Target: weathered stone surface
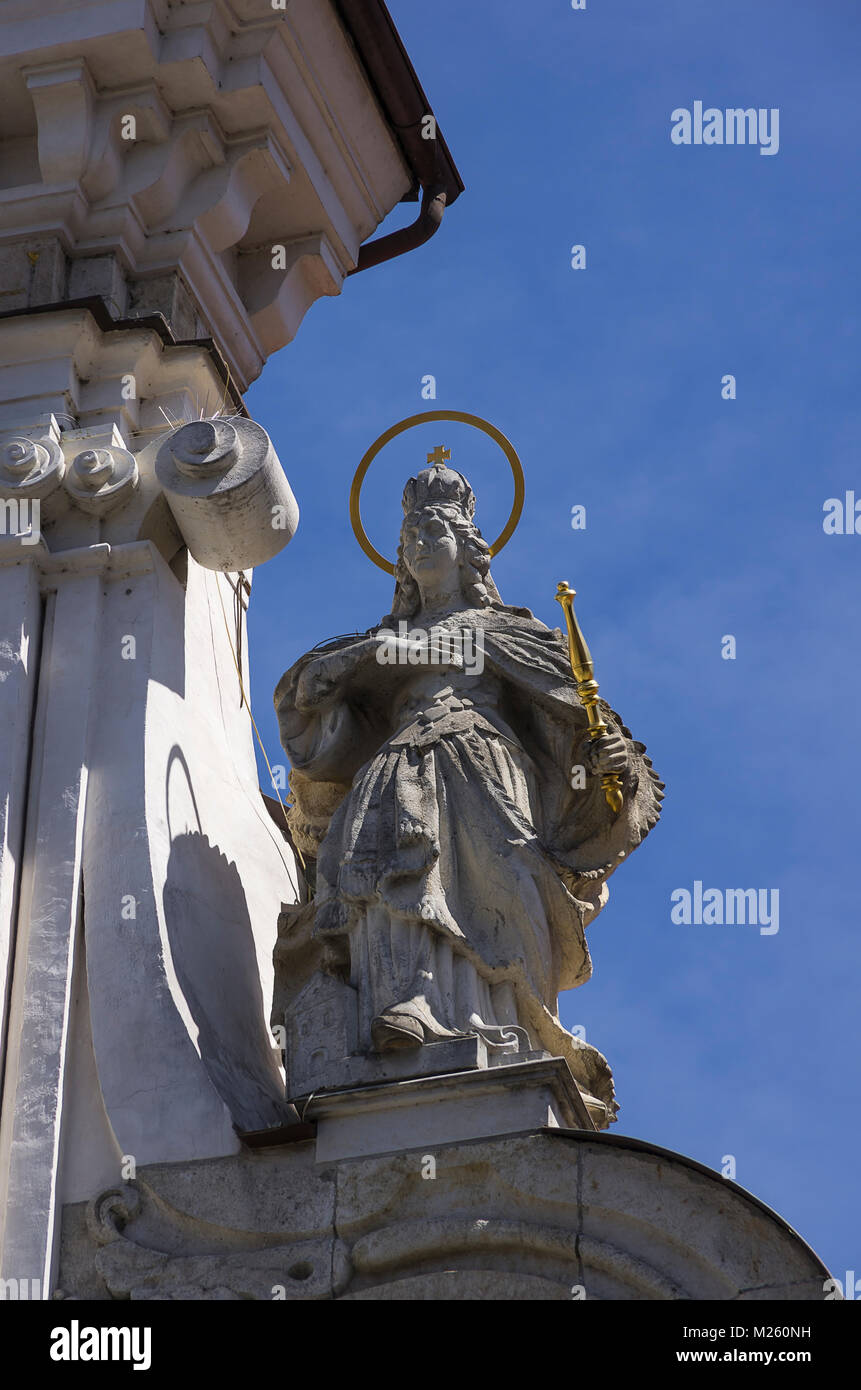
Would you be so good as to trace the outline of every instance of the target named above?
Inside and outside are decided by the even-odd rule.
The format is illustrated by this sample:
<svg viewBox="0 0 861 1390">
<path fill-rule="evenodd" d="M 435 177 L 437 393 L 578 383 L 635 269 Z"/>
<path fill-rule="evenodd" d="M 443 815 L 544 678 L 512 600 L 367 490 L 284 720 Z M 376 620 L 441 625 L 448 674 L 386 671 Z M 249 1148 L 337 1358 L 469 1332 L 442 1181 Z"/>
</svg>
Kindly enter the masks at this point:
<svg viewBox="0 0 861 1390">
<path fill-rule="evenodd" d="M 338 1060 L 319 1072 L 313 1085 L 310 1079 L 298 1089 L 291 1085 L 291 1074 L 288 1069 L 288 1095 L 293 1099 L 308 1094 L 366 1086 L 378 1086 L 383 1083 L 401 1081 L 424 1076 L 440 1077 L 455 1073 L 488 1068 L 487 1044 L 477 1035 L 428 1045 L 419 1049 L 404 1049 L 367 1057 L 339 1055 Z"/>
<path fill-rule="evenodd" d="M 550 1280 L 514 1272 L 507 1273 L 479 1270 L 465 1272 L 447 1270 L 431 1274 L 405 1278 L 394 1283 L 343 1295 L 345 1300 L 368 1301 L 490 1301 L 568 1301 L 572 1296 L 567 1288 Z"/>
<path fill-rule="evenodd" d="M 80 940 L 79 919 L 83 864 L 83 834 L 90 770 L 86 747 L 92 675 L 83 683 L 77 678 L 80 669 L 93 673 L 102 603 L 102 579 L 97 571 L 71 577 L 54 599 L 52 640 L 42 663 L 37 721 L 37 774 L 32 803 L 38 808 L 38 838 L 30 826 L 29 853 L 25 853 L 15 954 L 19 963 L 9 1012 L 16 1028 L 6 1056 L 4 1126 L 8 1146 L 0 1198 L 6 1207 L 3 1235 L 4 1270 L 49 1286 L 55 1257 L 57 1184 L 56 1154 L 59 1148 L 64 1098 L 66 1044 L 71 1012 L 70 984 Z"/>
<path fill-rule="evenodd" d="M 192 556 L 205 568 L 235 572 L 255 568 L 278 553 L 294 534 L 298 523 L 298 505 L 265 429 L 251 420 L 195 420 L 172 433 L 159 450 L 155 466 L 165 497 Z"/>
<path fill-rule="evenodd" d="M 219 1256 L 172 1256 L 123 1242 L 112 1244 L 95 1257 L 96 1267 L 113 1294 L 140 1301 L 149 1299 L 172 1300 L 298 1299 L 309 1300 L 331 1298 L 333 1289 L 332 1270 L 344 1265 L 343 1255 L 337 1243 L 329 1238 L 316 1241 L 295 1243 L 286 1251 L 281 1247 Z"/>
<path fill-rule="evenodd" d="M 209 1162 L 151 1166 L 139 1171 L 136 1184 L 103 1195 L 85 1217 L 82 1205 L 65 1208 L 60 1283 L 66 1297 L 327 1299 L 370 1300 L 677 1300 L 821 1300 L 828 1271 L 792 1230 L 737 1185 L 676 1154 L 617 1136 L 545 1130 L 329 1163 L 316 1161 L 314 1141 Z"/>
</svg>

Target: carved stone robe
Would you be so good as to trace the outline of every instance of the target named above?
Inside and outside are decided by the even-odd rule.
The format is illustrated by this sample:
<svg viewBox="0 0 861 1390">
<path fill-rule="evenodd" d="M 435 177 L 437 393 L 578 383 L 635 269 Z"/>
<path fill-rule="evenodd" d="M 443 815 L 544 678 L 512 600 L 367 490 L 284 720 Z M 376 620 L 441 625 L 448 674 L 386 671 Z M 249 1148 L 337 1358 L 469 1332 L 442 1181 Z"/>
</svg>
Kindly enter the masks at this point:
<svg viewBox="0 0 861 1390">
<path fill-rule="evenodd" d="M 274 694 L 283 744 L 293 764 L 291 824 L 303 851 L 317 854 L 317 885 L 313 935 L 342 963 L 359 995 L 360 1045 L 369 1046 L 370 1019 L 401 1000 L 420 1000 L 428 1041 L 482 1030 L 489 1041 L 506 1029 L 524 1029 L 530 1046 L 566 1056 L 581 1086 L 606 1107 L 605 1124 L 614 1117 L 612 1077 L 602 1054 L 564 1031 L 557 1017 L 557 994 L 585 982 L 592 972 L 584 930 L 607 900 L 606 880 L 658 820 L 662 789 L 643 748 L 603 702 L 603 719 L 627 740 L 629 760 L 622 811 L 615 817 L 606 804 L 599 777 L 587 774 L 585 788 L 572 787 L 571 768 L 586 760 L 587 721 L 572 677 L 565 639 L 524 610 L 499 605 L 452 615 L 449 626 L 483 632 L 484 670 L 480 676 L 424 665 L 379 666 L 366 639 L 344 638 L 306 655 L 286 673 Z"/>
</svg>

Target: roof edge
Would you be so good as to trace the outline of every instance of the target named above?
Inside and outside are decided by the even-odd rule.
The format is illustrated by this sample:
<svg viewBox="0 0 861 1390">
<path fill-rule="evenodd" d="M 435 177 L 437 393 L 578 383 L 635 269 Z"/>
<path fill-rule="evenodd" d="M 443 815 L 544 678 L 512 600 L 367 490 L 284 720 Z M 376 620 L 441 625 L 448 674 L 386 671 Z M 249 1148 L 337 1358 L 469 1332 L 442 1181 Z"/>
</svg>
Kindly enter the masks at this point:
<svg viewBox="0 0 861 1390">
<path fill-rule="evenodd" d="M 419 188 L 426 189 L 433 185 L 444 192 L 446 206 L 450 206 L 464 189 L 464 184 L 444 137 L 437 126 L 435 140 L 422 137 L 422 121 L 433 111 L 384 0 L 333 0 L 334 7 L 356 51 L 376 98 L 401 150 L 414 181 L 411 199 L 417 198 Z"/>
</svg>

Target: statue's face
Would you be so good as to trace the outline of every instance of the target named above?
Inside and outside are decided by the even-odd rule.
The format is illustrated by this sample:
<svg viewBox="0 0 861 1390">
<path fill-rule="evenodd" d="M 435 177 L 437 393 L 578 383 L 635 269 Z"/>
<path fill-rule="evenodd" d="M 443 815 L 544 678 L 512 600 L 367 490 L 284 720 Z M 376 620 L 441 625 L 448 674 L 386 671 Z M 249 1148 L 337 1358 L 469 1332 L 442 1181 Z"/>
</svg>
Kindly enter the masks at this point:
<svg viewBox="0 0 861 1390">
<path fill-rule="evenodd" d="M 403 559 L 408 570 L 422 588 L 449 585 L 459 572 L 460 540 L 442 512 L 428 509 L 420 513 L 416 519 L 405 522 L 403 530 Z"/>
</svg>

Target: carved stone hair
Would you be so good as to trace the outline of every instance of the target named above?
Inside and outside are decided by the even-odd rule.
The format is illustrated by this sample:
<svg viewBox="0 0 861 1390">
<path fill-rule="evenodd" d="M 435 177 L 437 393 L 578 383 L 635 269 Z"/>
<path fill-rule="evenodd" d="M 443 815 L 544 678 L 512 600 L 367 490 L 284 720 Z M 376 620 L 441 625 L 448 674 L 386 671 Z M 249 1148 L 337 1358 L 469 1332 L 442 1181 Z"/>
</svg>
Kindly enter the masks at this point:
<svg viewBox="0 0 861 1390">
<path fill-rule="evenodd" d="M 445 520 L 461 541 L 461 589 L 467 604 L 474 608 L 489 607 L 502 602 L 490 573 L 490 548 L 474 522 L 475 498 L 468 481 L 461 474 L 445 468 L 435 467 L 424 471 L 407 483 L 403 498 L 404 517 L 398 549 L 395 575 L 396 581 L 392 612 L 383 620 L 383 624 L 412 617 L 420 606 L 419 586 L 407 567 L 403 558 L 405 529 L 417 524 L 422 516 L 430 514 Z"/>
</svg>

